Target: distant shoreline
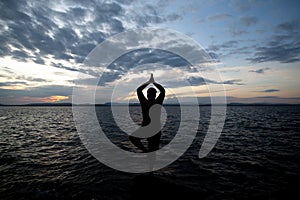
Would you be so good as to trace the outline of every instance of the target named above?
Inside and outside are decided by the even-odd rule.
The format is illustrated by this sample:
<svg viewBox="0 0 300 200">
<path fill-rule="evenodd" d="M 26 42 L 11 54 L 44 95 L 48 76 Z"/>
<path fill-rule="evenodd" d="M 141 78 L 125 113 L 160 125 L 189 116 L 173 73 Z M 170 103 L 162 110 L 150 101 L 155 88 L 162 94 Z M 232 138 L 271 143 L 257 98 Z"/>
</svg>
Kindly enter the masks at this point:
<svg viewBox="0 0 300 200">
<path fill-rule="evenodd" d="M 103 107 L 118 106 L 127 106 L 127 104 L 121 104 L 123 103 L 117 104 L 119 103 L 113 104 L 108 103 L 102 104 L 94 104 L 96 105 L 90 104 L 82 104 L 72 105 L 72 103 L 33 103 L 31 104 L 22 104 L 16 105 L 10 104 L 12 105 L 6 104 L 0 104 L 0 107 L 7 107 L 11 106 L 18 107 L 39 107 L 37 106 L 48 107 L 63 106 L 67 107 L 76 106 L 92 106 Z M 250 104 L 244 103 L 230 103 L 225 106 L 299 106 L 300 106 L 300 104 L 285 104 L 259 103 L 248 103 Z M 176 104 L 163 104 L 163 106 L 195 106 L 191 104 L 182 104 L 184 105 Z M 140 106 L 140 104 L 138 103 L 132 103 L 134 104 L 129 104 L 129 106 Z M 211 106 L 211 104 L 200 104 L 197 106 Z M 223 104 L 217 104 L 214 106 L 224 106 Z"/>
</svg>

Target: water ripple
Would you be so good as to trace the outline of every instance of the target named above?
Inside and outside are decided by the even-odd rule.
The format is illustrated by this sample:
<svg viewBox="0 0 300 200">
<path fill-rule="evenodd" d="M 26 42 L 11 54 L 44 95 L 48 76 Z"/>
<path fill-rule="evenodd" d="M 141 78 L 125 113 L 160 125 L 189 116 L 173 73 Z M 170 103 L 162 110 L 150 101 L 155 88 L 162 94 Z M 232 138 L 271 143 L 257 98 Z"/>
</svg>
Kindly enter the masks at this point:
<svg viewBox="0 0 300 200">
<path fill-rule="evenodd" d="M 180 196 L 176 188 L 180 188 L 183 194 L 189 193 L 197 195 L 201 198 L 218 199 L 254 198 L 258 197 L 276 199 L 297 193 L 299 185 L 300 141 L 300 107 L 294 106 L 265 106 L 250 107 L 237 106 L 228 108 L 226 122 L 223 132 L 213 151 L 205 159 L 197 159 L 198 152 L 208 127 L 210 112 L 210 107 L 200 107 L 201 117 L 197 136 L 193 144 L 181 158 L 169 166 L 154 173 L 150 177 L 118 172 L 102 164 L 90 155 L 79 139 L 72 117 L 71 107 L 0 107 L 0 174 L 1 180 L 0 199 L 132 199 L 138 193 L 137 188 L 144 184 L 148 186 L 150 181 L 162 186 L 166 189 L 155 188 L 161 192 L 168 191 L 170 187 L 174 193 Z M 126 150 L 135 151 L 128 139 L 127 135 L 114 126 L 112 119 L 100 120 L 101 116 L 109 116 L 109 107 L 97 107 L 98 117 L 109 138 L 118 146 Z M 167 107 L 166 111 L 168 115 L 163 131 L 162 140 L 162 146 L 168 144 L 175 135 L 179 125 L 180 115 L 177 108 Z M 131 116 L 138 125 L 141 118 L 139 107 L 131 107 Z"/>
</svg>

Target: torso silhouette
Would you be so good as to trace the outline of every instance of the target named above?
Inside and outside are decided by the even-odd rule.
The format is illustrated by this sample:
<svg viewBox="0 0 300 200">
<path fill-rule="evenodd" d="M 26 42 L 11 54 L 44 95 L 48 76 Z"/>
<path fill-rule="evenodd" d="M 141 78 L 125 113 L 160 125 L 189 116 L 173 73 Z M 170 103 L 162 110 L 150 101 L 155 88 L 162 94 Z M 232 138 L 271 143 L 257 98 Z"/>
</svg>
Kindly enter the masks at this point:
<svg viewBox="0 0 300 200">
<path fill-rule="evenodd" d="M 142 112 L 143 119 L 142 124 L 142 126 L 146 126 L 150 124 L 151 121 L 149 112 L 151 107 L 156 104 L 160 104 L 160 105 L 162 104 L 158 101 L 144 101 L 146 102 L 141 102 Z M 157 110 L 157 108 L 154 116 L 155 116 L 154 120 L 152 117 L 152 122 L 153 120 L 157 121 L 160 121 L 161 110 Z M 160 113 L 157 113 L 158 112 Z"/>
<path fill-rule="evenodd" d="M 147 85 L 144 88 L 143 85 L 137 90 L 138 97 L 141 105 L 142 111 L 143 120 L 142 122 L 142 126 L 147 126 L 150 122 L 151 120 L 149 115 L 149 111 L 152 106 L 156 104 L 162 105 L 165 95 L 165 91 L 163 87 L 160 85 L 156 83 L 153 84 L 160 90 L 160 94 L 159 95 L 156 99 L 152 100 L 146 99 L 142 92 L 142 91 Z M 160 121 L 161 111 L 162 110 L 158 110 L 156 111 L 160 113 L 155 113 L 155 117 L 159 117 L 154 120 L 158 120 Z"/>
</svg>

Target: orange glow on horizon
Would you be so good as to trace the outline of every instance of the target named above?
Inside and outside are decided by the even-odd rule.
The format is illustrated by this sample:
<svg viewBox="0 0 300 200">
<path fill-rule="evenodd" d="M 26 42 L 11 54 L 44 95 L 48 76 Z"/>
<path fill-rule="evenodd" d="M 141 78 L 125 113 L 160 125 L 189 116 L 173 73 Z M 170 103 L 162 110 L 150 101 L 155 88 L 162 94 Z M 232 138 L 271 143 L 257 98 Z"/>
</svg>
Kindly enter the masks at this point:
<svg viewBox="0 0 300 200">
<path fill-rule="evenodd" d="M 56 102 L 69 99 L 69 97 L 67 96 L 50 96 L 48 97 L 40 98 L 40 101 L 43 102 Z"/>
<path fill-rule="evenodd" d="M 36 103 L 40 102 L 47 103 L 59 102 L 60 101 L 70 99 L 68 98 L 70 97 L 66 96 L 54 95 L 56 96 L 40 97 L 25 97 L 27 96 L 20 98 L 20 99 L 17 103 L 17 104 L 24 103 Z"/>
</svg>

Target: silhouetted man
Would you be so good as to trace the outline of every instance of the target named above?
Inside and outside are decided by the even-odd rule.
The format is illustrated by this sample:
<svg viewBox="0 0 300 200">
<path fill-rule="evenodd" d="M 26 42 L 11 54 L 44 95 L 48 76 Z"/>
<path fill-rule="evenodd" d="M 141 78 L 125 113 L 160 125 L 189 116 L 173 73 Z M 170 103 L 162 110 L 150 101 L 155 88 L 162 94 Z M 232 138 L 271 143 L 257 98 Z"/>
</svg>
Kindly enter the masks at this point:
<svg viewBox="0 0 300 200">
<path fill-rule="evenodd" d="M 141 105 L 142 111 L 143 120 L 142 123 L 142 127 L 148 126 L 149 125 L 150 126 L 151 121 L 158 121 L 160 122 L 161 109 L 155 109 L 155 114 L 151 113 L 149 114 L 150 109 L 153 105 L 157 104 L 161 106 L 163 102 L 165 95 L 165 89 L 159 84 L 154 81 L 153 74 L 151 74 L 149 81 L 141 85 L 137 90 L 137 95 Z M 161 137 L 160 124 L 157 125 L 160 127 L 154 128 L 160 130 L 156 133 L 153 133 L 151 137 L 147 138 L 148 144 L 148 149 L 142 144 L 141 139 L 133 136 L 128 137 L 132 143 L 144 152 L 151 152 L 159 149 L 160 137 Z M 147 90 L 147 98 L 144 96 L 142 91 L 151 83 L 153 84 L 159 89 L 160 93 L 158 97 L 156 99 L 156 89 L 152 87 Z M 157 117 L 157 119 L 153 119 L 151 120 L 150 116 L 150 114 L 152 118 L 153 116 Z"/>
</svg>

